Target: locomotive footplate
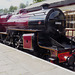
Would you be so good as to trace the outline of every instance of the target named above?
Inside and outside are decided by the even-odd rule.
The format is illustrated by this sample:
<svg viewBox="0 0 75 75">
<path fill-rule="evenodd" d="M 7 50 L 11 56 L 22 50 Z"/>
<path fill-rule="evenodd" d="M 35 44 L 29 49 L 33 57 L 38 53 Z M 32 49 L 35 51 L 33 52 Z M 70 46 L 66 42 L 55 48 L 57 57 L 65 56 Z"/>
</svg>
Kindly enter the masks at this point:
<svg viewBox="0 0 75 75">
<path fill-rule="evenodd" d="M 8 30 L 19 31 L 23 31 L 26 32 L 24 31 L 29 32 L 37 32 L 42 30 L 34 29 L 24 29 L 18 28 L 12 27 L 14 28 L 8 28 Z"/>
</svg>

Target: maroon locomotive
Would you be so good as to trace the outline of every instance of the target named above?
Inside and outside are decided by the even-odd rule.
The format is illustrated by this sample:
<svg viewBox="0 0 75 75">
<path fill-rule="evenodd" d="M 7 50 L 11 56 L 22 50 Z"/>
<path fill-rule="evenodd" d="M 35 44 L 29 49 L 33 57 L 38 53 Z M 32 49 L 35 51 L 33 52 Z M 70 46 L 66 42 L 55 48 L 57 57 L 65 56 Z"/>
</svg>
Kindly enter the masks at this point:
<svg viewBox="0 0 75 75">
<path fill-rule="evenodd" d="M 60 9 L 52 8 L 50 8 L 49 10 L 48 5 L 42 5 L 42 9 L 40 10 L 32 11 L 30 12 L 25 9 L 21 10 L 20 11 L 18 14 L 14 15 L 6 15 L 0 16 L 0 41 L 4 43 L 13 45 L 13 46 L 18 48 L 23 47 L 21 48 L 27 49 L 34 52 L 36 55 L 40 56 L 45 59 L 52 61 L 55 63 L 62 63 L 66 62 L 70 65 L 73 65 L 75 61 L 75 42 L 69 39 L 65 36 L 65 26 L 66 20 L 64 14 Z"/>
</svg>

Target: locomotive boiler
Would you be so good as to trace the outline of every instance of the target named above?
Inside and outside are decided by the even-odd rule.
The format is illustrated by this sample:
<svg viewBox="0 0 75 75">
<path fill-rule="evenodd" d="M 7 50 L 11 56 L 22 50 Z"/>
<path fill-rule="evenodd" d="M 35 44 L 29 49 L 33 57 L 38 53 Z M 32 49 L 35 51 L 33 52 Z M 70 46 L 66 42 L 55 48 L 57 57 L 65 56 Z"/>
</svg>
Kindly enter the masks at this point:
<svg viewBox="0 0 75 75">
<path fill-rule="evenodd" d="M 21 48 L 21 47 L 26 50 L 27 49 L 31 51 L 35 54 L 38 55 L 38 56 L 53 62 L 56 63 L 62 63 L 66 62 L 70 65 L 73 65 L 75 61 L 75 42 L 69 39 L 65 36 L 65 26 L 66 20 L 63 12 L 59 9 L 55 8 L 50 8 L 49 10 L 48 5 L 43 5 L 41 10 L 38 10 L 29 12 L 29 11 L 24 9 L 19 12 L 18 14 L 14 15 L 10 15 L 4 16 L 4 15 L 0 17 L 0 41 L 9 45 L 12 45 L 14 47 Z M 4 19 L 6 20 L 3 20 Z"/>
</svg>

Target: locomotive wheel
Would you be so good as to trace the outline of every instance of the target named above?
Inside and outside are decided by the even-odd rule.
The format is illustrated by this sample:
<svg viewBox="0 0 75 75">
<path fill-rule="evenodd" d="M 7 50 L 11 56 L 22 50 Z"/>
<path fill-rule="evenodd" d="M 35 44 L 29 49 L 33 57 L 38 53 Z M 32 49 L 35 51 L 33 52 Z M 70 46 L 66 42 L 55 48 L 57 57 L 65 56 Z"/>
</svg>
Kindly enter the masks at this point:
<svg viewBox="0 0 75 75">
<path fill-rule="evenodd" d="M 59 64 L 59 58 L 55 58 L 57 59 L 53 62 L 56 64 Z"/>
<path fill-rule="evenodd" d="M 15 44 L 15 48 L 19 49 L 23 49 L 21 48 L 22 40 L 19 36 L 18 38 L 15 38 L 14 40 L 15 42 L 14 46 Z"/>
<path fill-rule="evenodd" d="M 34 51 L 33 50 L 33 55 L 39 57 L 39 56 L 38 52 Z"/>
<path fill-rule="evenodd" d="M 3 40 L 3 44 L 6 44 L 6 40 L 7 39 Z"/>
<path fill-rule="evenodd" d="M 50 54 L 45 54 L 41 57 L 45 60 L 50 61 L 50 60 L 49 57 L 50 59 Z"/>
<path fill-rule="evenodd" d="M 18 40 L 15 44 L 17 49 L 21 48 L 20 47 L 20 40 Z"/>
<path fill-rule="evenodd" d="M 42 50 L 38 47 L 36 45 L 33 52 L 33 55 L 38 57 L 41 58 L 42 54 L 40 51 Z"/>
</svg>

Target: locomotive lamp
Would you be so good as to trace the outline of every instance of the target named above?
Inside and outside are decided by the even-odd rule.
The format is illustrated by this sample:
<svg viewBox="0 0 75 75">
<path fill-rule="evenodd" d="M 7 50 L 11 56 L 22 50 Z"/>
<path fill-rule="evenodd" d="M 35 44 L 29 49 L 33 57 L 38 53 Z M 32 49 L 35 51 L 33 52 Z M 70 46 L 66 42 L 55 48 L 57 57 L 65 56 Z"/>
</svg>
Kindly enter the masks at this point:
<svg viewBox="0 0 75 75">
<path fill-rule="evenodd" d="M 68 56 L 64 56 L 65 60 L 67 60 Z"/>
</svg>

